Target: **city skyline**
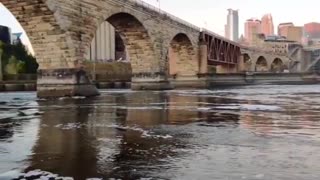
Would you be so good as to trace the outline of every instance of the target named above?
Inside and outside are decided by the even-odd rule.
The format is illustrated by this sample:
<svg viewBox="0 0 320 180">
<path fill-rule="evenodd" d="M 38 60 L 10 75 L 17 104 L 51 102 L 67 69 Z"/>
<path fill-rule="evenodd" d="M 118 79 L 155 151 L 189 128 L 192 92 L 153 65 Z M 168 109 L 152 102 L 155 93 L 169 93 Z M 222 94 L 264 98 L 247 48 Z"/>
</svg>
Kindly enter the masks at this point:
<svg viewBox="0 0 320 180">
<path fill-rule="evenodd" d="M 268 13 L 270 14 L 265 14 L 261 19 L 261 33 L 263 34 L 267 37 L 268 36 L 275 35 L 278 33 L 275 33 L 275 28 L 273 20 L 272 14 Z"/>
<path fill-rule="evenodd" d="M 257 2 L 253 0 L 245 0 L 240 2 L 235 0 L 219 0 L 213 4 L 211 0 L 203 0 L 201 3 L 189 0 L 178 0 L 174 1 L 166 0 L 156 0 L 144 0 L 147 2 L 166 11 L 189 22 L 201 27 L 207 28 L 221 35 L 224 35 L 224 26 L 226 22 L 227 9 L 231 8 L 234 9 L 239 9 L 239 36 L 243 34 L 244 36 L 244 24 L 246 20 L 253 17 L 259 19 L 266 13 L 270 13 L 274 16 L 275 33 L 277 25 L 284 22 L 292 22 L 298 26 L 302 26 L 307 23 L 312 22 L 320 22 L 320 17 L 318 20 L 316 13 L 312 9 L 316 10 L 315 6 L 310 6 L 308 11 L 298 16 L 296 12 L 301 10 L 304 5 L 294 2 L 290 4 L 290 8 L 285 10 L 283 14 L 283 7 L 287 4 L 284 2 L 280 2 L 273 0 L 266 2 Z M 5 8 L 0 4 L 0 24 L 10 26 L 15 33 L 23 30 L 17 23 L 11 23 L 16 21 Z M 316 3 L 318 1 L 312 0 L 306 0 L 308 4 Z M 24 36 L 21 38 L 25 41 L 26 37 Z M 256 8 L 249 8 L 253 6 Z M 274 6 L 275 3 L 278 6 Z"/>
</svg>

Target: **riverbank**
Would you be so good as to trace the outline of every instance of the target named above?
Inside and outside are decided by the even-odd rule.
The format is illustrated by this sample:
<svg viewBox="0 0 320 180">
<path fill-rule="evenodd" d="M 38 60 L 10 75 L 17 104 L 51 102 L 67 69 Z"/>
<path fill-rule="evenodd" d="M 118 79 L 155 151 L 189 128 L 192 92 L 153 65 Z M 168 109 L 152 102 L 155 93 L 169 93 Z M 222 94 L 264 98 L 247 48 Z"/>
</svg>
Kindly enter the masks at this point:
<svg viewBox="0 0 320 180">
<path fill-rule="evenodd" d="M 320 84 L 320 76 L 316 74 L 312 73 L 251 73 L 253 74 L 245 73 L 238 73 L 236 74 L 208 74 L 201 77 L 193 78 L 178 78 L 169 80 L 174 89 L 202 89 L 206 88 L 208 89 L 221 87 L 228 86 L 236 86 L 259 85 L 265 84 L 284 85 L 297 85 L 316 84 Z M 0 82 L 0 92 L 23 91 L 36 91 L 37 87 L 35 78 L 34 80 L 13 80 Z M 131 89 L 131 83 L 128 78 L 113 78 L 112 80 L 108 80 L 100 77 L 98 81 L 94 82 L 98 89 Z"/>
<path fill-rule="evenodd" d="M 208 83 L 207 85 L 208 87 L 225 86 L 234 86 L 255 85 L 271 84 L 276 85 L 297 85 L 316 84 L 320 83 L 320 77 L 318 74 L 312 73 L 236 73 L 232 74 L 217 74 L 207 75 L 206 78 Z"/>
<path fill-rule="evenodd" d="M 37 89 L 36 81 L 15 81 L 17 82 L 12 81 L 10 82 L 0 82 L 0 92 L 5 92 L 24 91 L 36 91 Z M 129 89 L 131 86 L 131 82 L 99 82 L 95 83 L 98 89 Z"/>
</svg>

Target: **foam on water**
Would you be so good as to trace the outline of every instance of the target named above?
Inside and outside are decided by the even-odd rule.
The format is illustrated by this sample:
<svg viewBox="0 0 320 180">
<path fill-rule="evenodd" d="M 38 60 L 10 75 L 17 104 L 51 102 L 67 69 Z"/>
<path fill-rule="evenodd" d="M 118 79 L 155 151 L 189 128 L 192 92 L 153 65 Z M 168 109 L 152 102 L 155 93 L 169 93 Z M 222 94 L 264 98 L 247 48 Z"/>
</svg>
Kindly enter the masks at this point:
<svg viewBox="0 0 320 180">
<path fill-rule="evenodd" d="M 283 109 L 282 108 L 278 106 L 268 105 L 248 104 L 223 104 L 225 105 L 219 104 L 221 105 L 215 106 L 202 107 L 196 108 L 199 111 L 203 112 L 207 112 L 213 110 L 222 110 L 247 111 L 267 111 L 276 112 L 283 111 Z"/>
<path fill-rule="evenodd" d="M 234 180 L 243 179 L 316 179 L 320 177 L 318 161 L 320 160 L 319 152 L 320 86 L 251 86 L 245 87 L 215 90 L 179 90 L 163 92 L 104 91 L 100 97 L 77 100 L 54 100 L 36 101 L 34 95 L 30 98 L 20 94 L 11 94 L 10 98 L 3 94 L 0 104 L 0 116 L 5 114 L 15 116 L 0 120 L 0 127 L 2 135 L 0 142 L 0 172 L 8 172 L 0 175 L 0 179 L 4 177 L 13 177 L 21 172 L 28 171 L 23 175 L 32 176 L 38 176 L 48 170 L 54 177 L 62 174 L 76 178 L 83 179 L 90 177 L 99 180 L 100 176 L 128 179 L 144 179 L 141 177 L 153 177 L 153 179 L 226 179 Z M 38 179 L 48 179 L 49 174 Z"/>
<path fill-rule="evenodd" d="M 165 139 L 172 138 L 172 136 L 168 135 L 159 135 L 149 130 L 147 130 L 137 127 L 127 126 L 123 126 L 114 124 L 110 125 L 106 124 L 94 124 L 89 126 L 91 127 L 95 127 L 95 128 L 99 127 L 110 128 L 116 129 L 120 131 L 135 131 L 140 133 L 141 135 L 141 137 L 148 138 L 153 138 L 158 139 L 160 138 Z M 62 130 L 74 130 L 86 127 L 87 127 L 90 125 L 79 123 L 69 123 L 65 124 L 58 124 L 53 127 L 58 128 Z M 44 124 L 43 127 L 48 127 L 48 125 Z"/>
</svg>

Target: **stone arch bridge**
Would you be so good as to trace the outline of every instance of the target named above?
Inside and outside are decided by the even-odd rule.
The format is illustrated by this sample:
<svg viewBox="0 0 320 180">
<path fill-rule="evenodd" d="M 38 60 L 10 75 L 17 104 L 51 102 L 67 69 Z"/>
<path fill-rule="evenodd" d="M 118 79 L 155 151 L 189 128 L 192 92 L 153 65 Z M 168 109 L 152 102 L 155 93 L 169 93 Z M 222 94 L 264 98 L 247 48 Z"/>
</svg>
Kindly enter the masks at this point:
<svg viewBox="0 0 320 180">
<path fill-rule="evenodd" d="M 168 89 L 173 87 L 169 77 L 187 77 L 196 80 L 201 79 L 199 75 L 207 73 L 207 67 L 209 63 L 226 65 L 236 67 L 240 59 L 240 47 L 235 43 L 208 31 L 203 30 L 189 23 L 138 0 L 70 0 L 66 1 L 60 0 L 0 0 L 3 5 L 16 17 L 26 32 L 30 40 L 40 67 L 38 74 L 37 89 L 39 97 L 52 97 L 82 95 L 86 96 L 97 95 L 98 91 L 93 85 L 83 69 L 83 60 L 97 29 L 102 22 L 107 21 L 114 26 L 116 31 L 120 34 L 130 58 L 133 71 L 132 89 Z"/>
<path fill-rule="evenodd" d="M 38 97 L 51 97 L 81 95 L 87 96 L 99 94 L 87 77 L 82 63 L 92 40 L 97 29 L 102 22 L 107 21 L 114 26 L 124 42 L 130 58 L 133 71 L 132 89 L 168 89 L 173 85 L 169 83 L 170 76 L 181 77 L 185 76 L 197 79 L 199 74 L 206 73 L 210 49 L 214 49 L 211 54 L 218 54 L 213 61 L 236 65 L 240 57 L 240 47 L 233 43 L 213 34 L 207 33 L 206 37 L 216 44 L 208 49 L 208 43 L 201 41 L 200 34 L 201 30 L 197 27 L 138 0 L 38 0 L 0 0 L 3 5 L 16 17 L 26 32 L 30 40 L 40 67 L 38 75 Z"/>
<path fill-rule="evenodd" d="M 290 70 L 291 63 L 291 59 L 288 55 L 281 53 L 275 53 L 267 52 L 261 49 L 257 49 L 245 47 L 244 46 L 241 50 L 243 62 L 242 65 L 242 71 L 253 72 L 272 72 L 276 73 L 288 71 Z"/>
</svg>

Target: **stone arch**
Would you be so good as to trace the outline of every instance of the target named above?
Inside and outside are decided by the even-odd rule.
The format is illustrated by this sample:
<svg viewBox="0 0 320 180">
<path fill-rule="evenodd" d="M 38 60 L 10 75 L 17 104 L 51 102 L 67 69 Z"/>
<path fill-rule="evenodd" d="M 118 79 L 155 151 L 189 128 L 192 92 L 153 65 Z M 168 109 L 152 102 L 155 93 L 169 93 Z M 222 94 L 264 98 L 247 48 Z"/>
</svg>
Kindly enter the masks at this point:
<svg viewBox="0 0 320 180">
<path fill-rule="evenodd" d="M 120 12 L 121 13 L 116 13 L 107 18 L 106 17 L 106 21 L 110 23 L 115 29 L 116 33 L 118 33 L 126 47 L 127 53 L 130 59 L 133 74 L 151 74 L 154 72 L 158 72 L 159 66 L 159 59 L 157 59 L 154 51 L 154 47 L 151 39 L 149 35 L 148 29 L 146 29 L 142 22 L 139 21 L 135 16 L 128 13 Z"/>
<path fill-rule="evenodd" d="M 21 0 L 17 1 L 7 0 L 0 0 L 0 1 L 13 15 L 24 29 L 32 45 L 37 61 L 39 65 L 37 85 L 37 96 L 45 98 L 69 96 L 73 96 L 77 95 L 82 96 L 93 96 L 99 94 L 95 86 L 92 85 L 85 71 L 83 63 L 83 46 L 87 43 L 83 43 L 83 39 L 85 38 L 85 32 L 86 26 L 83 26 L 83 12 L 81 8 L 73 11 L 76 6 L 72 6 L 71 4 L 62 4 L 67 1 L 35 0 Z"/>
<path fill-rule="evenodd" d="M 284 72 L 284 65 L 283 61 L 279 58 L 275 58 L 273 62 L 272 61 L 270 71 L 273 72 L 277 73 Z"/>
<path fill-rule="evenodd" d="M 193 76 L 198 74 L 199 67 L 199 63 L 196 59 L 196 53 L 194 48 L 190 39 L 186 34 L 182 33 L 178 33 L 173 38 L 169 46 L 169 57 L 168 55 L 169 61 L 169 74 L 171 75 L 186 76 Z"/>
<path fill-rule="evenodd" d="M 75 68 L 77 64 L 76 63 L 79 58 L 75 56 L 77 48 L 68 46 L 71 44 L 74 44 L 67 41 L 71 40 L 67 30 L 63 29 L 60 22 L 57 21 L 58 17 L 54 15 L 54 11 L 50 9 L 47 5 L 45 1 L 40 1 L 21 0 L 13 3 L 12 1 L 8 0 L 0 1 L 13 15 L 24 29 L 29 39 L 34 51 L 36 59 L 39 64 L 39 69 L 44 70 L 51 69 L 49 70 L 57 69 L 55 70 L 70 68 Z"/>
<path fill-rule="evenodd" d="M 265 57 L 264 56 L 260 56 L 257 60 L 255 66 L 255 71 L 258 72 L 267 72 L 268 70 L 268 63 Z"/>
</svg>

